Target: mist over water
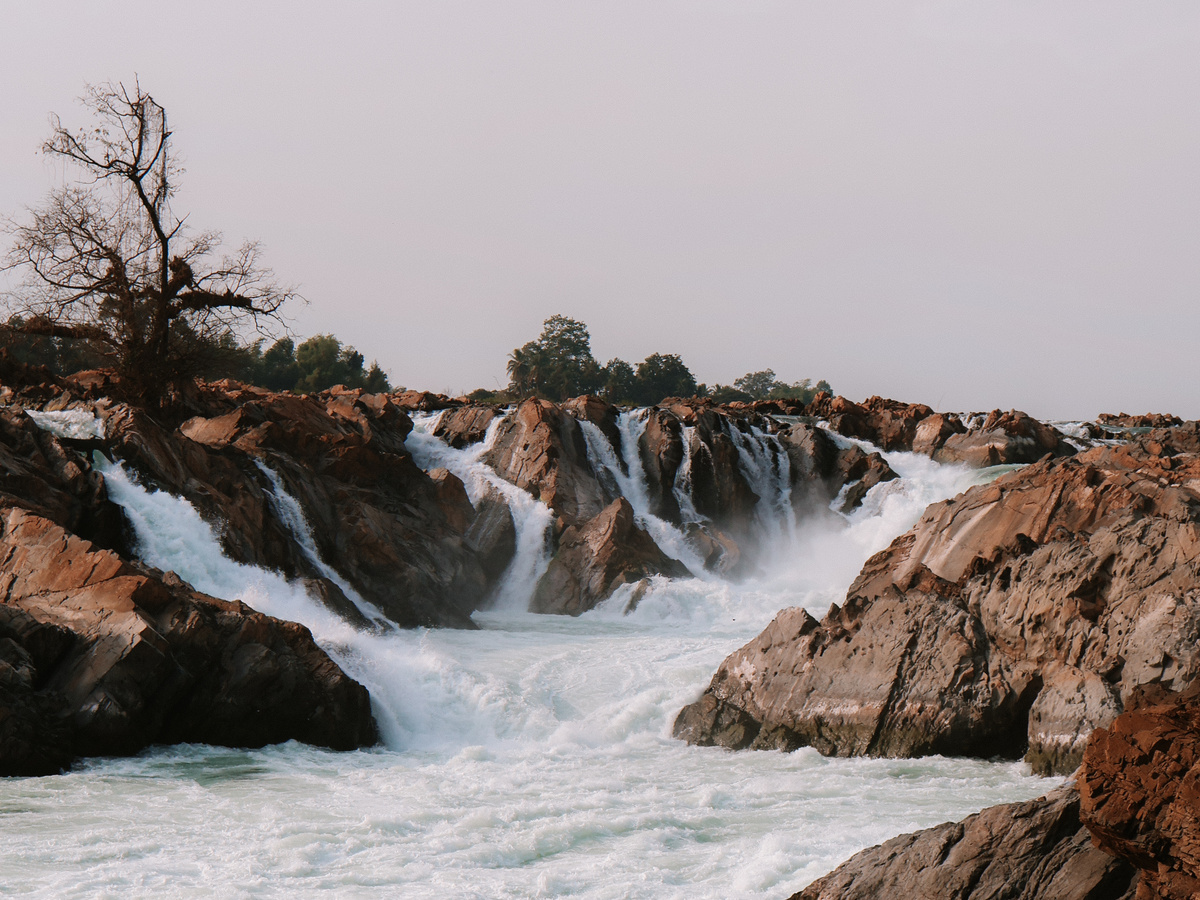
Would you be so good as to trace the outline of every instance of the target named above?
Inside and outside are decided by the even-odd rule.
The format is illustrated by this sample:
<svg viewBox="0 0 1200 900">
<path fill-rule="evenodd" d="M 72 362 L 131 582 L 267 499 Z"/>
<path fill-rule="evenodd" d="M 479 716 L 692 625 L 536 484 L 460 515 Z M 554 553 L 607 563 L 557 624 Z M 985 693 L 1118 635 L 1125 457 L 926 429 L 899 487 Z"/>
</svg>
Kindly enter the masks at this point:
<svg viewBox="0 0 1200 900">
<path fill-rule="evenodd" d="M 737 584 L 707 573 L 698 579 L 655 579 L 632 614 L 623 615 L 630 586 L 579 619 L 523 612 L 546 561 L 549 509 L 503 480 L 480 461 L 497 426 L 482 445 L 456 451 L 431 435 L 433 417 L 419 421 L 407 444 L 422 467 L 443 466 L 462 478 L 473 503 L 495 490 L 508 500 L 517 526 L 518 552 L 489 611 L 475 614 L 481 630 L 356 631 L 280 575 L 228 561 L 211 526 L 184 500 L 142 487 L 117 464 L 106 471 L 110 494 L 135 524 L 140 557 L 217 596 L 240 599 L 269 614 L 305 622 L 332 657 L 370 689 L 385 746 L 355 753 L 332 753 L 292 744 L 250 752 L 196 746 L 155 750 L 130 760 L 92 760 L 63 777 L 9 780 L 0 789 L 12 890 L 42 896 L 281 897 L 324 893 L 337 896 L 668 898 L 785 897 L 865 846 L 997 803 L 1040 795 L 1051 785 L 1019 764 L 933 758 L 917 760 L 825 759 L 809 749 L 790 754 L 689 747 L 669 737 L 674 714 L 699 694 L 723 658 L 759 632 L 781 608 L 800 605 L 819 616 L 842 597 L 864 561 L 916 521 L 925 506 L 996 474 L 948 466 L 908 453 L 884 454 L 901 479 L 876 486 L 848 517 L 822 508 L 792 522 L 777 502 L 778 520 L 761 523 L 767 565 L 759 576 Z M 638 456 L 585 429 L 591 461 L 629 499 L 640 519 L 665 547 L 687 550 L 680 528 L 649 516 Z M 781 495 L 780 466 L 769 435 L 749 434 L 742 465 L 758 467 L 752 483 Z M 266 471 L 280 509 L 291 509 L 285 489 Z M 619 423 L 624 435 L 637 436 L 640 419 L 632 412 Z M 301 513 L 288 522 L 297 534 L 307 527 Z"/>
</svg>

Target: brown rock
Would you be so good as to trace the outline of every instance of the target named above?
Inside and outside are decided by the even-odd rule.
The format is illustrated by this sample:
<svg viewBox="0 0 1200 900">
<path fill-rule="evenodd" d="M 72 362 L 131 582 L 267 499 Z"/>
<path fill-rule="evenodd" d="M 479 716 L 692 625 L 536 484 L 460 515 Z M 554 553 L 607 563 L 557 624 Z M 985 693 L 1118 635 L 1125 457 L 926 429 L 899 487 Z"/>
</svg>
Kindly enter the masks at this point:
<svg viewBox="0 0 1200 900">
<path fill-rule="evenodd" d="M 904 756 L 931 753 L 1017 756 L 1024 751 L 1037 772 L 1069 772 L 1078 765 L 1089 732 L 1112 721 L 1135 686 L 1151 680 L 1182 688 L 1200 673 L 1200 456 L 1188 450 L 1198 435 L 1180 428 L 1121 447 L 1095 449 L 1071 459 L 1041 462 L 928 509 L 917 526 L 867 563 L 840 609 L 836 607 L 819 623 L 800 611 L 783 611 L 761 636 L 723 662 L 704 699 L 681 712 L 676 733 L 691 742 L 731 744 L 719 723 L 752 719 L 760 730 L 744 726 L 738 746 L 791 747 L 809 744 L 826 753 Z"/>
<path fill-rule="evenodd" d="M 636 524 L 632 507 L 625 498 L 618 498 L 589 523 L 568 528 L 561 537 L 558 552 L 538 584 L 530 608 L 534 612 L 579 615 L 606 599 L 621 585 L 636 582 L 650 575 L 683 577 L 689 574 L 683 564 L 665 555 L 645 531 Z"/>
<path fill-rule="evenodd" d="M 1157 685 L 1151 685 L 1131 698 L 1129 708 L 1106 728 L 1097 729 L 1089 739 L 1080 776 L 1082 819 L 1099 848 L 1141 869 L 1138 899 L 1189 900 L 1200 895 L 1200 688 L 1194 686 L 1181 694 L 1173 694 Z"/>
<path fill-rule="evenodd" d="M 259 614 L 245 605 L 219 600 L 194 592 L 176 578 L 135 565 L 68 533 L 48 520 L 17 508 L 0 512 L 0 594 L 4 608 L 0 679 L 19 686 L 24 699 L 43 705 L 30 733 L 28 716 L 18 718 L 26 732 L 14 743 L 8 734 L 3 736 L 0 772 L 29 771 L 30 747 L 65 729 L 68 735 L 63 755 L 126 755 L 154 743 L 195 742 L 252 747 L 293 739 L 337 749 L 349 749 L 373 743 L 376 738 L 366 690 L 343 673 L 313 641 L 307 628 Z"/>
<path fill-rule="evenodd" d="M 474 520 L 475 512 L 467 494 L 464 483 L 454 474 L 443 468 L 436 468 L 427 472 L 435 489 L 435 499 L 450 525 L 458 532 L 465 534 Z"/>
<path fill-rule="evenodd" d="M 790 900 L 879 900 L 883 898 L 918 898 L 932 900 L 1133 900 L 1137 877 L 1134 868 L 1090 846 L 1088 831 L 1080 825 L 1079 794 L 1071 785 L 1036 800 L 988 808 L 958 823 L 949 823 L 898 837 L 859 853 L 838 868 L 793 896 Z"/>
<path fill-rule="evenodd" d="M 498 410 L 493 406 L 464 406 L 456 409 L 448 409 L 439 419 L 432 433 L 454 448 L 460 449 L 483 440 L 489 427 L 499 414 Z"/>
<path fill-rule="evenodd" d="M 1034 462 L 1047 455 L 1063 457 L 1073 455 L 1076 450 L 1057 429 L 1038 421 L 1019 411 L 1003 412 L 996 410 L 991 412 L 980 427 L 961 434 L 951 434 L 934 453 L 934 458 L 942 462 L 957 462 L 979 467 L 996 465 Z"/>
<path fill-rule="evenodd" d="M 610 502 L 588 461 L 585 439 L 576 419 L 548 401 L 530 399 L 522 402 L 500 425 L 493 446 L 484 459 L 501 477 L 536 496 L 569 525 L 585 522 L 595 517 Z"/>
</svg>

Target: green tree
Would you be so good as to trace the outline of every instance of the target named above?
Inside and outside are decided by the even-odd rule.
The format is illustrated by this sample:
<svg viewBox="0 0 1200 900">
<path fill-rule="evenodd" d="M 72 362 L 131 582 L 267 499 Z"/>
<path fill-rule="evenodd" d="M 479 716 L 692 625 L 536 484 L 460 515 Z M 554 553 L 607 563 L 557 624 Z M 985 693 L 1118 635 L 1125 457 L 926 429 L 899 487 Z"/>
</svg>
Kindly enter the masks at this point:
<svg viewBox="0 0 1200 900">
<path fill-rule="evenodd" d="M 748 395 L 753 399 L 758 400 L 766 399 L 778 388 L 787 386 L 777 380 L 775 372 L 771 369 L 768 369 L 744 375 L 734 380 L 734 388 Z"/>
<path fill-rule="evenodd" d="M 636 391 L 635 402 L 645 405 L 655 404 L 667 397 L 689 397 L 695 394 L 697 386 L 694 376 L 678 355 L 656 353 L 647 357 L 636 369 Z"/>
<path fill-rule="evenodd" d="M 613 358 L 603 368 L 603 395 L 610 403 L 619 404 L 628 404 L 636 402 L 637 390 L 637 382 L 635 370 L 631 364 L 619 358 Z"/>
<path fill-rule="evenodd" d="M 510 389 L 517 397 L 533 394 L 559 400 L 598 390 L 603 382 L 602 370 L 592 355 L 588 329 L 584 323 L 561 315 L 554 315 L 543 322 L 543 330 L 538 339 L 512 351 L 507 366 L 510 379 Z"/>
</svg>

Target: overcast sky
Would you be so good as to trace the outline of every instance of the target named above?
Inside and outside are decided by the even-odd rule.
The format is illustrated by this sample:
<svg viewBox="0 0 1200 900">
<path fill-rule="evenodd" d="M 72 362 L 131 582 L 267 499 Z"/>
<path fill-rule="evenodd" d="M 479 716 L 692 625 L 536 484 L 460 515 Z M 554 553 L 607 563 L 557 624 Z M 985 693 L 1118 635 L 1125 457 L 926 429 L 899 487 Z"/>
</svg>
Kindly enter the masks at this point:
<svg viewBox="0 0 1200 900">
<path fill-rule="evenodd" d="M 70 126 L 87 121 L 76 100 L 87 83 L 135 76 L 167 109 L 188 171 L 175 208 L 234 242 L 258 237 L 270 264 L 310 301 L 292 312 L 297 335 L 331 331 L 383 365 L 396 385 L 457 392 L 504 383 L 506 355 L 558 312 L 587 322 L 596 357 L 638 361 L 653 352 L 680 353 L 701 382 L 725 382 L 769 366 L 783 379 L 824 378 L 854 400 L 876 393 L 948 409 L 1022 408 L 1043 418 L 1163 410 L 1200 418 L 1200 2 L 1175 2 L 752 2 L 514 2 L 510 0 L 326 3 L 0 2 L 0 213 L 20 214 L 62 177 L 38 152 L 53 110 Z"/>
</svg>

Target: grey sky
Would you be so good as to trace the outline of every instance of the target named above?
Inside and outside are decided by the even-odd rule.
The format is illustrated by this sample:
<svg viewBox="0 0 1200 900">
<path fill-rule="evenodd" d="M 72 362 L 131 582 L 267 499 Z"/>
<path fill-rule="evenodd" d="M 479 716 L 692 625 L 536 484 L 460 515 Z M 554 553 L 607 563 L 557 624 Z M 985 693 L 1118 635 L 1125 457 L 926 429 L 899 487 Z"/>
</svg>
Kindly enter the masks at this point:
<svg viewBox="0 0 1200 900">
<path fill-rule="evenodd" d="M 384 365 L 396 383 L 442 391 L 498 385 L 509 350 L 536 335 L 544 318 L 559 312 L 587 321 L 597 357 L 637 361 L 653 351 L 680 353 L 701 381 L 724 382 L 769 365 L 784 379 L 824 378 L 853 399 L 877 393 L 954 410 L 1015 406 L 1049 418 L 1164 409 L 1200 418 L 1196 345 L 1200 322 L 1200 4 L 1193 2 L 678 2 L 504 2 L 476 0 L 341 3 L 20 2 L 0 0 L 1 213 L 37 203 L 59 174 L 37 152 L 54 110 L 70 125 L 85 121 L 75 100 L 86 83 L 134 76 L 167 107 L 188 172 L 177 207 L 234 242 L 259 237 L 277 274 L 298 284 L 311 305 L 293 310 L 297 334 L 332 331 Z"/>
</svg>

